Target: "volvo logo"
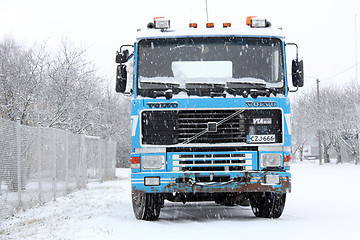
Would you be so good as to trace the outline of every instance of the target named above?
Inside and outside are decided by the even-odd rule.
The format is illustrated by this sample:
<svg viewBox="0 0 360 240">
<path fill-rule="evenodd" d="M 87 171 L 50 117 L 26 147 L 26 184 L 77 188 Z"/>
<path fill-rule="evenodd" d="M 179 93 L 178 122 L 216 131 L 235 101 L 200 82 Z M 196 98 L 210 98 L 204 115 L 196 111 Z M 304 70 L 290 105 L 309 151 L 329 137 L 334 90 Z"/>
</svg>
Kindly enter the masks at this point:
<svg viewBox="0 0 360 240">
<path fill-rule="evenodd" d="M 277 103 L 276 105 L 276 102 L 256 102 L 248 101 L 245 103 L 249 106 L 247 107 L 276 107 Z"/>
<path fill-rule="evenodd" d="M 151 108 L 176 108 L 178 107 L 178 103 L 177 102 L 167 103 L 153 103 L 150 102 L 146 104 Z"/>
</svg>

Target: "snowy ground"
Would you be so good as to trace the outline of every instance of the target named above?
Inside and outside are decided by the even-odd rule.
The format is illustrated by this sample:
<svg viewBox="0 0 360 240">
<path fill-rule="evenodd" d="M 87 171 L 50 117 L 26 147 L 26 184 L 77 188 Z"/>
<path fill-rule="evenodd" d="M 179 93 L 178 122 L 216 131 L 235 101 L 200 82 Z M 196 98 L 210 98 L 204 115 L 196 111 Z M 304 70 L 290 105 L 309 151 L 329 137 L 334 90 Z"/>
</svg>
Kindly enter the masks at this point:
<svg viewBox="0 0 360 240">
<path fill-rule="evenodd" d="M 79 191 L 34 209 L 19 214 L 0 225 L 0 239 L 122 239 L 126 240 L 143 239 L 269 239 L 358 239 L 358 233 L 360 209 L 360 166 L 350 165 L 337 165 L 333 164 L 320 166 L 313 162 L 292 164 L 293 192 L 287 196 L 286 207 L 284 213 L 280 219 L 265 219 L 255 218 L 249 208 L 241 207 L 225 207 L 210 203 L 186 204 L 175 204 L 167 202 L 162 210 L 159 221 L 153 222 L 139 221 L 134 218 L 132 211 L 130 192 L 129 169 L 119 169 L 117 180 L 103 183 L 90 183 L 87 190 Z"/>
</svg>

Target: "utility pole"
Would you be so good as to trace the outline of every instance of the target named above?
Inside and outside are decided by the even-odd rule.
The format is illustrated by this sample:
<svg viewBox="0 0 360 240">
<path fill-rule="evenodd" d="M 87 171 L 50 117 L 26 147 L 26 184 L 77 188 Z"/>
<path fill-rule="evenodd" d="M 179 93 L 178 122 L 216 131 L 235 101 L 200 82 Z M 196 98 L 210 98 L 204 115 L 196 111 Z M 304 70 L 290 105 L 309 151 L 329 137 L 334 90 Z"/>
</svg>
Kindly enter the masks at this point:
<svg viewBox="0 0 360 240">
<path fill-rule="evenodd" d="M 320 82 L 319 78 L 310 76 L 305 76 L 306 78 L 315 79 L 316 81 L 316 89 L 317 99 L 316 108 L 318 116 L 320 116 Z M 318 137 L 319 159 L 319 165 L 322 165 L 323 154 L 322 139 L 322 131 L 321 127 L 318 127 L 317 132 Z"/>
<path fill-rule="evenodd" d="M 322 131 L 319 127 L 318 132 L 318 139 L 319 157 L 319 165 L 322 165 L 323 152 L 322 145 Z M 320 117 L 320 84 L 319 86 L 320 81 L 317 77 L 316 79 L 317 87 L 317 111 Z"/>
<path fill-rule="evenodd" d="M 358 83 L 358 62 L 357 53 L 358 55 L 357 48 L 357 15 L 355 12 L 355 65 L 356 73 L 355 82 Z M 356 165 L 359 161 L 360 162 L 360 133 L 358 133 L 358 138 L 359 146 L 358 155 L 356 159 Z"/>
<path fill-rule="evenodd" d="M 357 53 L 358 55 L 357 50 L 357 14 L 355 14 L 355 65 L 356 75 L 355 80 L 356 84 L 358 80 L 358 62 Z"/>
</svg>

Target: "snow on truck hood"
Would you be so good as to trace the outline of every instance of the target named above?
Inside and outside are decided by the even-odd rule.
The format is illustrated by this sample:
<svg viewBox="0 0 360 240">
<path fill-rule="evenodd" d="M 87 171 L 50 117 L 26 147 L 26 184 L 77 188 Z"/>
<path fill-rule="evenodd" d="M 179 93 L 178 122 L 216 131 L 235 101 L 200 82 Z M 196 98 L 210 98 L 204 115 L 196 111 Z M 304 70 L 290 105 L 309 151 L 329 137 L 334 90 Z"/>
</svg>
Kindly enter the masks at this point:
<svg viewBox="0 0 360 240">
<path fill-rule="evenodd" d="M 255 28 L 246 27 L 242 28 L 207 28 L 201 29 L 197 28 L 181 29 L 169 29 L 162 31 L 159 29 L 151 29 L 141 30 L 137 32 L 136 38 L 138 41 L 143 39 L 166 38 L 194 37 L 205 37 L 226 36 L 259 37 L 271 37 L 283 39 L 285 38 L 283 31 L 279 29 L 265 28 Z"/>
</svg>

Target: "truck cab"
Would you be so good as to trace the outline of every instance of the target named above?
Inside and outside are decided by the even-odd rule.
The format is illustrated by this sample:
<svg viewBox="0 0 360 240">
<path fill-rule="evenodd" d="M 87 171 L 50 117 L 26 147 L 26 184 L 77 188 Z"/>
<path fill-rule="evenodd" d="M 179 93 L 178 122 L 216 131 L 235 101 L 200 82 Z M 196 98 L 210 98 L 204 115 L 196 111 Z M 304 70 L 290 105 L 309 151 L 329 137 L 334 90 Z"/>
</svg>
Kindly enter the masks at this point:
<svg viewBox="0 0 360 240">
<path fill-rule="evenodd" d="M 282 30 L 270 28 L 271 24 L 265 19 L 253 17 L 247 19 L 247 25 L 242 28 L 232 28 L 230 23 L 224 23 L 222 27 L 216 29 L 212 23 L 203 28 L 198 28 L 196 23 L 191 23 L 188 29 L 171 29 L 169 20 L 158 18 L 148 25 L 148 29 L 138 31 L 135 45 L 123 45 L 117 55 L 117 92 L 132 94 L 131 111 L 131 142 L 132 150 L 130 158 L 132 171 L 131 177 L 133 208 L 136 219 L 153 220 L 158 219 L 165 200 L 176 202 L 213 201 L 221 205 L 235 205 L 250 206 L 256 217 L 275 218 L 280 217 L 285 206 L 286 194 L 291 192 L 290 160 L 291 156 L 291 119 L 289 93 L 289 82 L 286 72 L 285 39 Z M 303 62 L 295 58 L 292 63 L 292 85 L 297 88 L 303 86 Z M 132 66 L 131 77 L 128 70 Z"/>
</svg>

